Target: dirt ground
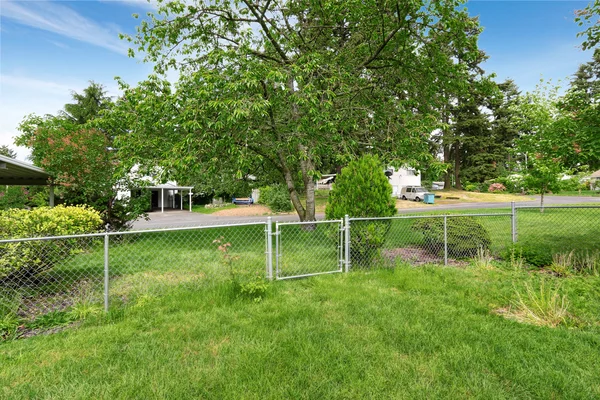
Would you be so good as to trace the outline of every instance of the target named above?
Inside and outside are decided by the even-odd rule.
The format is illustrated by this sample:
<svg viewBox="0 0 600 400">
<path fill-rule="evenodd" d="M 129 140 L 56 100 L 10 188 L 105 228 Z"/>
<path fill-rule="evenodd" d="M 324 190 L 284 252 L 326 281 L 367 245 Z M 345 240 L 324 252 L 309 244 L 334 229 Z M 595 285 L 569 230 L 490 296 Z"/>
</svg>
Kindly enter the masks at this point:
<svg viewBox="0 0 600 400">
<path fill-rule="evenodd" d="M 230 209 L 226 209 L 215 212 L 211 215 L 218 216 L 263 216 L 272 214 L 271 210 L 267 207 L 262 205 L 254 204 L 249 206 L 239 206 L 235 208 Z"/>
<path fill-rule="evenodd" d="M 459 191 L 438 191 L 434 194 L 443 196 L 440 198 L 435 198 L 433 206 L 428 206 L 421 202 L 408 201 L 404 200 L 397 200 L 396 205 L 397 209 L 405 209 L 429 207 L 435 208 L 435 205 L 444 205 L 464 203 L 491 202 L 507 202 L 516 201 L 520 202 L 534 200 L 529 196 L 525 196 L 510 194 L 502 194 L 482 193 Z M 211 214 L 217 216 L 231 216 L 235 217 L 250 216 L 264 216 L 273 214 L 268 207 L 258 204 L 254 204 L 249 206 L 239 206 L 235 208 L 221 210 Z M 318 204 L 316 208 L 316 213 L 323 213 L 325 209 L 325 204 Z M 289 213 L 281 213 L 277 215 L 295 214 L 294 212 Z M 459 199 L 449 199 L 446 197 L 455 197 Z"/>
</svg>

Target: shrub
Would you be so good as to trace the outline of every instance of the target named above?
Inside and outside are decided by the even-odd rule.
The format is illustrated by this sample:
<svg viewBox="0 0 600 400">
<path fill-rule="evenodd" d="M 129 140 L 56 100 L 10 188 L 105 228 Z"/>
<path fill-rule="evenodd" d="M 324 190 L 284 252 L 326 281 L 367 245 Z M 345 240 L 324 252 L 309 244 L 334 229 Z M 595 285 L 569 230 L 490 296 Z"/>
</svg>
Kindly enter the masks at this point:
<svg viewBox="0 0 600 400">
<path fill-rule="evenodd" d="M 502 192 L 506 191 L 506 187 L 501 183 L 492 183 L 488 188 L 488 192 Z"/>
<path fill-rule="evenodd" d="M 490 235 L 484 226 L 471 217 L 453 217 L 447 219 L 447 239 L 448 255 L 455 258 L 477 257 L 478 252 L 488 250 L 491 243 Z M 444 220 L 440 218 L 417 219 L 412 226 L 413 230 L 422 234 L 425 246 L 428 251 L 441 255 L 444 250 Z"/>
<path fill-rule="evenodd" d="M 539 268 L 551 265 L 553 261 L 551 250 L 534 246 L 527 244 L 517 244 L 508 249 L 504 255 L 504 259 L 509 259 L 514 254 L 518 254 L 521 259 L 528 265 Z"/>
<path fill-rule="evenodd" d="M 576 191 L 580 189 L 581 185 L 578 177 L 570 177 L 572 178 L 561 180 L 560 180 L 558 185 L 561 192 L 562 191 Z"/>
<path fill-rule="evenodd" d="M 522 176 L 517 175 L 509 175 L 511 176 L 499 177 L 489 181 L 486 181 L 487 185 L 483 187 L 487 189 L 491 184 L 497 183 L 502 184 L 509 193 L 521 193 L 522 189 L 525 184 Z"/>
<path fill-rule="evenodd" d="M 465 185 L 464 188 L 466 191 L 473 192 L 480 191 L 479 186 L 480 185 L 469 183 Z"/>
<path fill-rule="evenodd" d="M 0 212 L 0 239 L 72 235 L 95 232 L 99 230 L 102 225 L 102 220 L 98 212 L 84 206 L 68 207 L 58 206 L 53 208 L 43 207 L 32 210 L 13 209 Z M 63 240 L 35 241 L 20 242 L 0 244 L 0 282 L 4 280 L 10 280 L 17 277 L 31 277 L 53 267 L 55 263 L 81 251 L 84 245 L 81 240 L 73 239 L 65 239 Z"/>
<path fill-rule="evenodd" d="M 276 185 L 267 186 L 260 189 L 259 203 L 268 206 L 273 212 L 286 212 L 292 210 L 292 206 L 289 193 L 286 187 L 277 183 Z"/>
<path fill-rule="evenodd" d="M 395 201 L 392 197 L 392 188 L 383 171 L 382 164 L 376 156 L 366 155 L 361 158 L 350 163 L 347 167 L 343 168 L 331 190 L 325 212 L 327 219 L 343 219 L 346 214 L 352 217 L 389 217 L 396 214 Z M 358 221 L 352 226 L 351 241 L 350 247 L 351 251 L 351 258 L 354 265 L 363 266 L 369 266 L 383 244 L 390 225 L 390 220 L 384 221 Z"/>
</svg>

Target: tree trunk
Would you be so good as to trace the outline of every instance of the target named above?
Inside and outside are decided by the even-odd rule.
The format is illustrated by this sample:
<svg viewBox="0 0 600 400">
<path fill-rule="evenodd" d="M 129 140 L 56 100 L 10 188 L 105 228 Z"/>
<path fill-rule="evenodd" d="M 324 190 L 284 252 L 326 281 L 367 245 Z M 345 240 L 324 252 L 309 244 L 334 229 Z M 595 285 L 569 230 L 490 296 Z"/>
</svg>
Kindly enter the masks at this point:
<svg viewBox="0 0 600 400">
<path fill-rule="evenodd" d="M 315 170 L 315 167 L 307 147 L 303 145 L 299 145 L 298 148 L 303 157 L 300 162 L 301 170 L 305 187 L 306 201 L 306 207 L 304 211 L 304 217 L 303 221 L 315 221 L 315 191 L 314 178 L 310 172 Z"/>
<path fill-rule="evenodd" d="M 540 208 L 540 212 L 543 213 L 544 211 L 544 194 L 546 190 L 546 184 L 542 185 L 541 196 Z"/>
<path fill-rule="evenodd" d="M 455 189 L 460 190 L 462 190 L 462 185 L 460 179 L 461 156 L 460 153 L 460 146 L 459 144 L 455 144 L 455 149 L 454 153 L 455 161 L 454 169 L 455 185 Z"/>
<path fill-rule="evenodd" d="M 315 204 L 315 187 L 313 179 L 309 179 L 309 181 L 306 185 L 306 203 L 305 216 L 304 221 L 316 221 Z"/>
<path fill-rule="evenodd" d="M 281 171 L 284 177 L 290 196 L 293 205 L 299 217 L 300 221 L 304 221 L 306 212 L 300 200 L 293 178 L 293 176 L 286 162 L 285 157 L 280 151 L 278 155 L 281 166 Z M 313 198 L 314 196 L 314 189 L 313 191 Z"/>
<path fill-rule="evenodd" d="M 450 164 L 451 157 L 450 150 L 450 145 L 444 145 L 443 148 L 443 157 L 444 163 L 449 164 Z M 447 190 L 451 189 L 452 184 L 451 181 L 451 174 L 450 170 L 447 170 L 444 175 L 444 189 Z"/>
</svg>

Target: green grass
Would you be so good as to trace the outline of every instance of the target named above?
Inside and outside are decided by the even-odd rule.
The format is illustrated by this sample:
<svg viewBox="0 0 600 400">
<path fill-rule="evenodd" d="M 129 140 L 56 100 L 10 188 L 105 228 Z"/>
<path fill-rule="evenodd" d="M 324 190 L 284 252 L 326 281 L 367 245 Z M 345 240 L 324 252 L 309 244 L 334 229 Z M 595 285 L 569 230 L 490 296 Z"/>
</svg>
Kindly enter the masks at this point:
<svg viewBox="0 0 600 400">
<path fill-rule="evenodd" d="M 233 268 L 264 277 L 265 265 L 264 225 L 165 232 L 151 232 L 110 238 L 110 313 L 97 313 L 102 303 L 103 261 L 103 240 L 90 240 L 84 252 L 68 257 L 45 275 L 44 284 L 14 300 L 17 307 L 27 311 L 40 293 L 42 304 L 53 304 L 55 311 L 21 322 L 0 311 L 0 327 L 24 323 L 30 328 L 65 330 L 53 334 L 0 343 L 0 398 L 258 398 L 598 398 L 600 392 L 600 276 L 573 275 L 568 278 L 558 278 L 492 261 L 493 267 L 409 267 L 403 258 L 395 258 L 394 267 L 272 283 L 264 300 L 255 302 L 232 297 L 229 268 L 218 244 L 231 243 L 227 255 L 233 258 Z M 600 234 L 600 209 L 547 209 L 542 214 L 538 209 L 518 210 L 519 242 L 547 251 L 596 248 Z M 280 276 L 336 270 L 339 264 L 338 232 L 336 224 L 317 224 L 313 226 L 281 225 Z M 555 329 L 521 323 L 535 318 L 524 313 L 541 308 L 552 318 L 553 307 L 532 307 L 527 295 L 541 291 L 554 301 L 565 298 L 566 310 Z M 396 218 L 391 224 L 381 252 L 422 246 L 423 236 L 411 228 L 412 220 Z M 476 217 L 489 231 L 494 255 L 498 255 L 511 246 L 510 217 Z M 378 267 L 385 260 L 374 258 Z"/>
<path fill-rule="evenodd" d="M 432 267 L 401 267 L 394 270 L 341 274 L 273 284 L 263 302 L 255 303 L 230 299 L 226 285 L 202 279 L 193 285 L 172 287 L 161 296 L 146 296 L 129 307 L 116 309 L 107 315 L 89 318 L 82 326 L 54 334 L 0 344 L 0 398 L 142 399 L 151 398 L 179 399 L 194 398 L 234 399 L 294 398 L 337 398 L 341 399 L 418 398 L 598 398 L 600 394 L 600 332 L 598 326 L 600 301 L 599 278 L 575 278 L 564 281 L 561 291 L 570 299 L 570 310 L 581 322 L 579 328 L 533 326 L 506 319 L 493 312 L 516 300 L 515 291 L 539 284 L 540 278 L 523 272 Z"/>
<path fill-rule="evenodd" d="M 218 211 L 237 208 L 238 206 L 234 204 L 228 204 L 221 207 L 209 208 L 207 208 L 203 205 L 193 205 L 192 207 L 192 211 L 195 212 L 203 214 L 212 214 Z"/>
<path fill-rule="evenodd" d="M 553 194 L 553 196 L 577 196 L 596 197 L 600 197 L 600 191 L 584 190 L 580 191 L 563 191 Z"/>
</svg>

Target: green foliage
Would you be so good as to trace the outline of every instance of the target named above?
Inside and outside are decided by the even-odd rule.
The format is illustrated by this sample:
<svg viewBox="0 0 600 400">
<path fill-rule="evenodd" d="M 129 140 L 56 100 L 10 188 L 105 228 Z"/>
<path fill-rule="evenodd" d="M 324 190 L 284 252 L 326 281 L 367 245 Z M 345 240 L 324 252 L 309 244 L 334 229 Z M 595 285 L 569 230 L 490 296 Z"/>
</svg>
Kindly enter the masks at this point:
<svg viewBox="0 0 600 400">
<path fill-rule="evenodd" d="M 269 287 L 269 283 L 265 278 L 263 273 L 258 273 L 244 269 L 237 265 L 240 257 L 230 254 L 231 243 L 225 241 L 223 235 L 213 241 L 222 257 L 222 263 L 227 269 L 229 276 L 229 284 L 231 297 L 235 299 L 239 298 L 251 300 L 255 302 L 260 302 L 267 294 Z"/>
<path fill-rule="evenodd" d="M 559 325 L 572 325 L 574 321 L 569 321 L 573 318 L 567 311 L 569 307 L 569 303 L 565 295 L 561 294 L 559 286 L 553 288 L 551 284 L 546 283 L 543 279 L 539 286 L 539 290 L 535 290 L 531 284 L 525 284 L 525 296 L 516 290 L 516 295 L 517 299 L 514 305 L 514 310 L 510 310 L 507 316 L 518 321 L 535 325 L 544 326 L 555 327 Z"/>
<path fill-rule="evenodd" d="M 581 184 L 578 177 L 577 176 L 573 176 L 572 178 L 560 180 L 559 184 L 560 188 L 560 191 L 576 191 L 580 189 L 586 190 L 585 189 L 585 185 Z"/>
<path fill-rule="evenodd" d="M 277 212 L 286 212 L 292 210 L 292 206 L 288 189 L 285 186 L 278 184 L 275 185 L 267 186 L 260 188 L 259 203 L 268 206 L 272 211 Z"/>
<path fill-rule="evenodd" d="M 464 190 L 471 192 L 481 191 L 480 190 L 480 185 L 471 183 L 468 183 L 464 185 Z"/>
<path fill-rule="evenodd" d="M 55 116 L 49 115 L 44 116 L 28 115 L 18 127 L 22 134 L 16 138 L 16 144 L 30 148 L 33 163 L 45 169 L 54 179 L 54 183 L 61 186 L 57 193 L 57 200 L 68 205 L 88 205 L 100 212 L 105 224 L 109 224 L 113 230 L 120 229 L 139 217 L 146 210 L 138 206 L 136 201 L 116 201 L 117 187 L 127 187 L 128 183 L 115 172 L 120 164 L 113 143 L 116 128 L 109 126 L 98 127 L 95 120 L 103 109 L 106 113 L 112 104 L 101 85 L 91 82 L 90 86 L 85 89 L 83 94 L 72 93 L 75 103 L 65 105 L 65 110 Z"/>
<path fill-rule="evenodd" d="M 512 175 L 508 176 L 498 177 L 485 183 L 489 185 L 496 183 L 502 184 L 506 189 L 507 192 L 512 193 L 520 193 L 524 189 L 525 185 L 523 177 L 516 175 Z"/>
<path fill-rule="evenodd" d="M 343 168 L 331 190 L 325 211 L 326 219 L 343 219 L 347 214 L 351 217 L 389 217 L 396 214 L 395 201 L 392 197 L 392 188 L 383 171 L 382 164 L 376 156 L 366 155 L 350 163 L 347 167 Z M 389 221 L 359 221 L 352 227 L 351 242 L 351 257 L 357 265 L 366 267 L 371 266 L 371 261 L 377 254 L 378 249 L 382 246 L 389 228 Z"/>
<path fill-rule="evenodd" d="M 503 258 L 508 259 L 518 253 L 520 259 L 521 257 L 528 265 L 539 268 L 545 267 L 552 264 L 553 261 L 552 256 L 552 252 L 547 248 L 530 244 L 521 244 L 517 243 L 506 250 Z"/>
<path fill-rule="evenodd" d="M 57 206 L 53 208 L 42 207 L 31 210 L 12 209 L 7 211 L 0 212 L 0 238 L 5 239 L 50 236 L 72 235 L 95 232 L 101 228 L 102 220 L 96 211 L 82 206 L 74 207 Z M 76 239 L 67 239 L 63 240 L 17 242 L 0 245 L 0 281 L 20 277 L 31 277 L 51 268 L 57 263 L 81 251 L 86 242 L 80 242 Z"/>
<path fill-rule="evenodd" d="M 242 175 L 255 167 L 263 174 L 274 176 L 290 189 L 290 197 L 301 220 L 314 220 L 314 181 L 320 171 L 330 165 L 344 164 L 354 157 L 367 151 L 385 156 L 385 160 L 429 164 L 434 158 L 429 154 L 427 133 L 439 126 L 438 111 L 440 104 L 447 102 L 442 93 L 459 91 L 464 85 L 465 67 L 454 62 L 458 56 L 468 64 L 480 56 L 476 41 L 480 30 L 479 23 L 455 2 L 434 3 L 423 0 L 398 4 L 386 2 L 342 0 L 334 3 L 309 1 L 207 2 L 186 2 L 181 0 L 160 3 L 154 12 L 141 22 L 135 36 L 126 38 L 133 44 L 132 57 L 138 52 L 154 65 L 157 73 L 133 88 L 122 82 L 124 94 L 108 117 L 113 125 L 127 126 L 116 146 L 130 164 L 152 164 L 180 174 L 185 172 L 233 170 Z M 170 68 L 178 69 L 180 78 L 175 86 L 161 76 Z"/>
<path fill-rule="evenodd" d="M 76 320 L 75 316 L 69 312 L 65 311 L 52 311 L 38 317 L 32 321 L 27 323 L 26 327 L 30 329 L 45 329 L 68 324 Z"/>
<path fill-rule="evenodd" d="M 111 311 L 105 318 L 87 322 L 84 328 L 69 328 L 59 335 L 48 335 L 0 344 L 5 398 L 94 398 L 100 400 L 124 398 L 159 398 L 272 399 L 289 398 L 328 399 L 350 398 L 363 399 L 533 398 L 592 399 L 600 397 L 598 383 L 600 302 L 597 293 L 599 278 L 563 279 L 558 292 L 569 303 L 568 312 L 587 322 L 583 327 L 536 328 L 503 318 L 498 309 L 511 306 L 518 310 L 518 293 L 531 309 L 527 287 L 539 292 L 540 276 L 526 271 L 483 270 L 424 266 L 415 268 L 337 274 L 278 283 L 276 291 L 259 303 L 230 301 L 222 295 L 224 284 L 204 279 L 196 291 L 176 285 L 142 307 Z M 545 288 L 557 289 L 558 278 L 546 277 Z M 277 378 L 265 372 L 267 367 L 277 368 Z M 135 357 L 124 349 L 135 349 Z"/>
<path fill-rule="evenodd" d="M 6 145 L 1 145 L 0 148 L 0 155 L 2 155 L 10 158 L 15 159 L 17 155 L 16 152 Z"/>
<path fill-rule="evenodd" d="M 30 203 L 30 196 L 28 188 L 23 186 L 6 186 L 4 190 L 0 190 L 0 209 L 4 210 L 12 208 L 23 208 Z"/>
<path fill-rule="evenodd" d="M 347 167 L 343 168 L 330 192 L 329 199 L 325 212 L 327 219 L 342 219 L 346 215 L 353 217 L 388 217 L 396 214 L 395 201 L 392 197 L 392 188 L 383 171 L 382 164 L 376 156 L 366 155 L 359 159 L 351 162 Z"/>
<path fill-rule="evenodd" d="M 476 257 L 479 251 L 487 251 L 491 244 L 491 239 L 489 233 L 485 227 L 472 217 L 451 217 L 447 219 L 447 240 L 448 256 L 455 258 L 465 258 Z M 444 222 L 442 218 L 416 219 L 412 225 L 413 230 L 423 235 L 423 244 L 425 248 L 439 255 L 444 253 Z"/>
<path fill-rule="evenodd" d="M 3 340 L 8 340 L 16 337 L 18 328 L 22 325 L 23 322 L 16 314 L 8 312 L 10 313 L 0 313 L 0 342 Z"/>
</svg>

